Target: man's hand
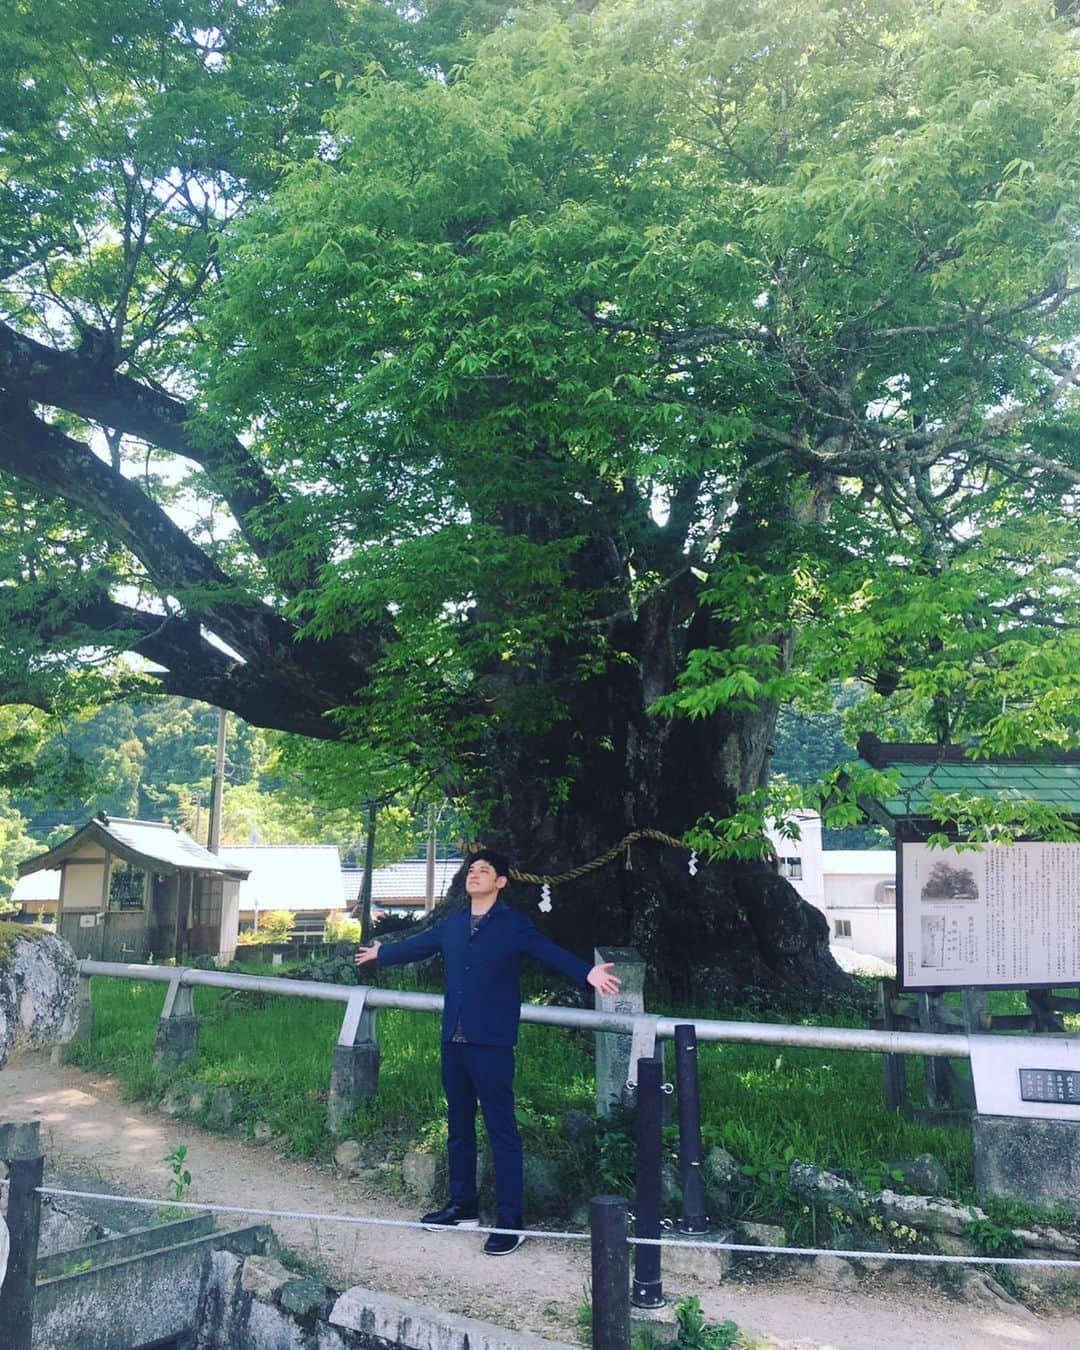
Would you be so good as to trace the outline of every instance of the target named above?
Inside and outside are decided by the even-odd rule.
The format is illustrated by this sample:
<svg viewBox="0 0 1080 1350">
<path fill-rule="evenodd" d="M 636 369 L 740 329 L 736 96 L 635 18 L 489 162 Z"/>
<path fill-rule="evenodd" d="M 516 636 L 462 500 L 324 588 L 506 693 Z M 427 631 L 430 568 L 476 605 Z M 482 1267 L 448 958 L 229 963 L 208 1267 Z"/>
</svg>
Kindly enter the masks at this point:
<svg viewBox="0 0 1080 1350">
<path fill-rule="evenodd" d="M 359 947 L 354 957 L 354 961 L 357 966 L 361 966 L 369 962 L 376 961 L 381 944 L 377 940 L 370 945 Z"/>
<path fill-rule="evenodd" d="M 614 970 L 614 963 L 602 963 L 594 966 L 587 975 L 587 983 L 603 995 L 609 995 L 618 993 L 621 987 L 621 979 L 610 972 Z"/>
</svg>

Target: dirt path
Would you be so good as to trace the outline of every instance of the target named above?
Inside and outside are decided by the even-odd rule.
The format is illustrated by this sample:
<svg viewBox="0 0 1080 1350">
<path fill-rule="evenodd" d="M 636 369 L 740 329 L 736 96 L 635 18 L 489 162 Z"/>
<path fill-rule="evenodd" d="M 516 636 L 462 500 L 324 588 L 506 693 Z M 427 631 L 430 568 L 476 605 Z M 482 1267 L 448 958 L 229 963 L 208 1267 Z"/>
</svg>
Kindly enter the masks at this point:
<svg viewBox="0 0 1080 1350">
<path fill-rule="evenodd" d="M 185 1143 L 194 1200 L 303 1212 L 342 1213 L 394 1219 L 415 1219 L 415 1211 L 380 1195 L 370 1180 L 343 1181 L 327 1168 L 279 1159 L 272 1148 L 214 1135 L 124 1102 L 113 1081 L 31 1055 L 9 1063 L 0 1073 L 0 1119 L 40 1119 L 50 1171 L 96 1176 L 114 1191 L 164 1199 L 170 1174 L 162 1159 L 171 1148 Z M 712 1320 L 731 1318 L 764 1346 L 787 1350 L 974 1350 L 995 1347 L 1030 1350 L 1080 1344 L 1080 1318 L 1040 1317 L 993 1302 L 977 1305 L 948 1298 L 920 1276 L 894 1270 L 850 1288 L 823 1289 L 799 1279 L 766 1283 L 696 1281 L 693 1276 L 665 1277 L 666 1293 L 696 1293 Z M 426 1234 L 419 1230 L 274 1221 L 282 1241 L 315 1263 L 336 1289 L 355 1284 L 387 1290 L 450 1310 L 576 1344 L 576 1311 L 587 1295 L 588 1244 L 533 1239 L 509 1258 L 484 1258 L 477 1234 Z"/>
</svg>

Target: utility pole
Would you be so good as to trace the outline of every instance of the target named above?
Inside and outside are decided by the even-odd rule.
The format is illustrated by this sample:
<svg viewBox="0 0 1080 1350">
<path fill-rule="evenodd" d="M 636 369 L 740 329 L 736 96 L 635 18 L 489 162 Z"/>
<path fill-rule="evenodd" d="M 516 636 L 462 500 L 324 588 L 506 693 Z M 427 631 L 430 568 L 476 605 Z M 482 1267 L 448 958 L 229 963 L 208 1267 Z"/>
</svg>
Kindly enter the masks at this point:
<svg viewBox="0 0 1080 1350">
<path fill-rule="evenodd" d="M 437 812 L 435 804 L 430 804 L 428 812 L 428 826 L 426 862 L 425 914 L 430 914 L 434 907 Z"/>
<path fill-rule="evenodd" d="M 207 847 L 210 852 L 217 853 L 220 843 L 225 760 L 226 728 L 227 715 L 225 709 L 219 709 L 215 762 L 212 783 Z"/>
<path fill-rule="evenodd" d="M 365 862 L 360 901 L 362 940 L 367 944 L 371 939 L 371 912 L 372 882 L 375 844 L 376 822 L 376 803 L 372 801 L 367 804 L 368 814 L 365 850 Z"/>
</svg>

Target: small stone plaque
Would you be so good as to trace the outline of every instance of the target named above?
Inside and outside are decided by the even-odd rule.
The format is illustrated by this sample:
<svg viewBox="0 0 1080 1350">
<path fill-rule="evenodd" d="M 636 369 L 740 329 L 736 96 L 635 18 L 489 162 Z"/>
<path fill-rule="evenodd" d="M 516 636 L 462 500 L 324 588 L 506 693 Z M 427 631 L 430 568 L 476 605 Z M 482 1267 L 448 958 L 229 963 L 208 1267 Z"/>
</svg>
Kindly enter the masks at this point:
<svg viewBox="0 0 1080 1350">
<path fill-rule="evenodd" d="M 1058 1069 L 1021 1067 L 1019 1071 L 1021 1101 L 1050 1102 L 1080 1105 L 1080 1073 Z"/>
</svg>

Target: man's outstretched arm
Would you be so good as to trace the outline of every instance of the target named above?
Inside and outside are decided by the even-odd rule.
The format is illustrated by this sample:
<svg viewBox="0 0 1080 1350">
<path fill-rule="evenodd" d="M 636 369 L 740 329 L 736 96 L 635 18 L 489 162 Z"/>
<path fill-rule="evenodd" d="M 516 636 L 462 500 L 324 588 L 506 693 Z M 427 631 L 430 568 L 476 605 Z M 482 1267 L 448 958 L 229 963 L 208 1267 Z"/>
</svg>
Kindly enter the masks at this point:
<svg viewBox="0 0 1080 1350">
<path fill-rule="evenodd" d="M 378 939 L 367 945 L 359 947 L 354 956 L 354 962 L 359 967 L 370 962 L 376 962 L 385 966 L 396 966 L 426 959 L 442 949 L 443 922 L 422 932 L 384 945 Z"/>
<path fill-rule="evenodd" d="M 602 963 L 589 967 L 579 958 L 541 934 L 527 917 L 522 916 L 524 931 L 522 950 L 562 973 L 576 982 L 588 984 L 602 994 L 613 994 L 618 992 L 621 986 L 621 979 L 612 973 L 615 963 Z"/>
</svg>

